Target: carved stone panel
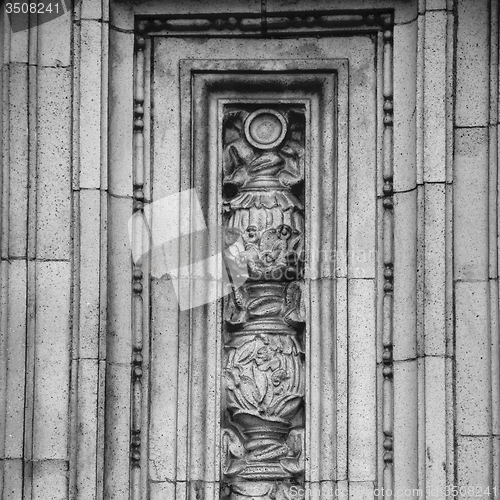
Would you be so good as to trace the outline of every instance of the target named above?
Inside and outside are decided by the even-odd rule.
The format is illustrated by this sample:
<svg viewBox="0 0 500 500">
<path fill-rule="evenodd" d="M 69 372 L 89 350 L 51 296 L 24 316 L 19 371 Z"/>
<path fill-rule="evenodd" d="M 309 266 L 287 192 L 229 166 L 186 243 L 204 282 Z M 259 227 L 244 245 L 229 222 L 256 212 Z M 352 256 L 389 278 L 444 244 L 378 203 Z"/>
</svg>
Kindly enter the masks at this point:
<svg viewBox="0 0 500 500">
<path fill-rule="evenodd" d="M 301 481 L 304 470 L 303 454 L 305 377 L 303 339 L 306 318 L 303 299 L 304 235 L 304 182 L 306 121 L 304 106 L 281 106 L 277 103 L 268 103 L 266 107 L 256 104 L 225 106 L 223 118 L 223 154 L 224 220 L 229 247 L 226 252 L 226 265 L 247 279 L 241 286 L 235 286 L 224 304 L 224 347 L 223 362 L 225 393 L 223 407 L 222 455 L 224 479 L 231 484 L 229 498 L 275 493 L 291 483 Z"/>
<path fill-rule="evenodd" d="M 376 439 L 374 399 L 376 354 L 375 336 L 374 261 L 362 262 L 360 249 L 375 243 L 377 130 L 375 53 L 371 37 L 338 37 L 334 44 L 318 39 L 315 46 L 324 57 L 310 60 L 300 57 L 301 51 L 283 56 L 286 45 L 280 40 L 261 40 L 246 44 L 235 39 L 206 40 L 196 46 L 187 40 L 154 37 L 151 48 L 152 143 L 146 154 L 151 158 L 151 177 L 145 179 L 145 187 L 153 204 L 172 193 L 191 191 L 199 207 L 188 203 L 180 209 L 185 220 L 191 220 L 198 209 L 209 231 L 218 232 L 216 240 L 180 239 L 178 260 L 187 259 L 199 267 L 188 286 L 188 296 L 205 297 L 188 310 L 178 306 L 179 282 L 172 272 L 157 273 L 151 283 L 151 326 L 148 398 L 142 417 L 147 426 L 147 467 L 136 480 L 151 482 L 151 499 L 162 499 L 160 491 L 168 491 L 173 498 L 231 500 L 304 498 L 318 488 L 347 482 L 349 465 L 348 447 L 364 447 L 358 470 L 366 469 L 366 478 L 374 478 Z M 360 416 L 349 420 L 349 375 L 354 382 L 352 394 L 366 396 L 350 408 Z M 366 239 L 358 248 L 348 248 L 348 235 L 362 230 Z M 351 324 L 352 340 L 348 338 L 347 321 L 361 305 L 368 314 Z M 238 56 L 233 59 L 209 59 L 216 46 Z M 347 350 L 359 351 L 360 363 L 350 369 Z M 362 207 L 350 208 L 349 198 L 366 197 Z M 349 280 L 367 292 L 363 299 L 348 286 Z M 357 181 L 349 192 L 349 175 Z M 308 38 L 298 41 L 310 50 Z M 192 58 L 179 57 L 193 49 Z M 354 126 L 356 141 L 349 139 Z"/>
</svg>

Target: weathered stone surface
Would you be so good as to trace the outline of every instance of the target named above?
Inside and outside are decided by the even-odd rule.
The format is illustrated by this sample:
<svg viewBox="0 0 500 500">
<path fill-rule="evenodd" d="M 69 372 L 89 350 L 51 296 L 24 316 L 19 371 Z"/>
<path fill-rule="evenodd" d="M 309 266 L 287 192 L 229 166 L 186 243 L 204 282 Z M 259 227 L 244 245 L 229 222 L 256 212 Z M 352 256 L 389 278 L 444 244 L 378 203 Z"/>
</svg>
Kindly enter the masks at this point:
<svg viewBox="0 0 500 500">
<path fill-rule="evenodd" d="M 367 172 L 365 168 L 360 168 L 359 172 L 353 172 L 353 177 L 357 180 L 350 184 L 348 197 L 349 201 L 348 216 L 348 240 L 350 243 L 348 250 L 348 278 L 373 278 L 375 275 L 375 257 L 374 252 L 376 237 L 376 205 L 374 196 L 372 194 L 375 188 L 375 172 Z M 367 165 L 362 162 L 351 163 L 351 167 L 355 165 Z"/>
<path fill-rule="evenodd" d="M 351 130 L 357 133 L 350 132 L 349 139 L 348 217 L 348 277 L 357 278 L 373 278 L 375 274 L 375 257 L 373 251 L 377 237 L 375 228 L 376 212 L 376 201 L 372 193 L 376 192 L 377 184 L 374 160 L 376 153 L 374 146 L 376 132 L 372 122 L 365 117 L 372 116 L 376 113 L 374 105 L 373 86 L 375 77 L 370 68 L 362 63 L 364 57 L 369 58 L 374 57 L 370 47 L 360 41 L 352 53 L 360 55 L 351 56 L 350 65 L 352 82 L 355 93 L 350 101 L 349 121 Z M 360 143 L 358 137 L 364 137 L 367 142 Z"/>
<path fill-rule="evenodd" d="M 500 487 L 500 455 L 500 437 L 492 437 L 493 444 L 492 449 L 492 454 L 493 470 L 492 474 L 493 480 L 493 486 L 497 492 Z"/>
<path fill-rule="evenodd" d="M 486 279 L 488 275 L 488 138 L 487 129 L 479 128 L 466 128 L 455 130 L 455 159 L 454 220 L 454 256 L 455 278 L 460 279 Z"/>
<path fill-rule="evenodd" d="M 169 482 L 152 482 L 150 488 L 151 500 L 162 500 L 166 498 L 180 498 L 180 496 L 176 496 L 176 484 Z"/>
<path fill-rule="evenodd" d="M 8 35 L 11 39 L 5 44 L 4 51 L 4 57 L 3 61 L 5 64 L 14 63 L 28 63 L 29 57 L 29 42 L 28 40 L 29 30 L 14 32 L 11 31 Z"/>
<path fill-rule="evenodd" d="M 94 489 L 96 484 L 97 474 L 96 460 L 97 456 L 97 448 L 96 437 L 98 430 L 97 418 L 98 408 L 98 360 L 82 359 L 72 363 L 77 365 L 77 380 L 78 384 L 77 395 L 78 399 L 77 408 L 77 414 L 72 417 L 77 419 L 77 461 L 76 468 L 77 476 L 76 480 L 78 491 L 82 491 L 82 497 L 90 499 L 95 498 L 95 494 Z"/>
<path fill-rule="evenodd" d="M 107 337 L 108 361 L 126 364 L 130 363 L 132 354 L 131 325 L 131 315 L 130 311 L 132 291 L 131 248 L 128 223 L 132 213 L 132 199 L 109 197 L 109 215 L 108 224 L 110 228 L 109 238 L 110 244 L 108 258 L 109 266 L 108 271 L 109 275 L 108 316 Z M 124 311 L 129 312 L 124 315 Z"/>
<path fill-rule="evenodd" d="M 394 479 L 394 485 L 400 492 L 407 488 L 413 488 L 417 484 L 418 464 L 418 429 L 417 425 L 418 409 L 417 359 L 405 361 L 395 361 L 394 368 L 394 463 L 398 464 L 399 469 Z"/>
<path fill-rule="evenodd" d="M 101 97 L 103 78 L 103 72 L 107 69 L 102 67 L 102 57 L 101 38 L 103 34 L 103 24 L 97 21 L 82 21 L 80 25 L 79 56 L 80 71 L 79 80 L 79 134 L 78 141 L 79 179 L 81 188 L 99 188 L 101 184 L 101 145 L 102 141 L 101 118 L 101 113 L 104 112 Z"/>
<path fill-rule="evenodd" d="M 424 224 L 425 232 L 424 267 L 425 271 L 424 278 L 424 319 L 425 355 L 446 355 L 446 335 L 445 331 L 446 321 L 446 310 L 445 306 L 446 294 L 446 274 L 447 270 L 445 233 L 446 229 L 445 208 L 445 186 L 441 184 L 425 184 L 425 220 Z"/>
<path fill-rule="evenodd" d="M 133 73 L 133 62 L 129 56 L 133 51 L 134 38 L 132 34 L 119 32 L 112 29 L 109 34 L 110 38 L 110 53 L 109 58 L 111 75 L 110 79 L 109 106 L 115 111 L 110 115 L 109 126 L 109 191 L 115 195 L 128 196 L 132 194 L 132 143 L 133 126 L 132 122 L 133 116 L 133 81 L 130 77 Z"/>
<path fill-rule="evenodd" d="M 35 460 L 59 459 L 65 461 L 68 457 L 70 370 L 70 288 L 71 278 L 69 262 L 38 262 L 36 266 L 37 280 L 36 301 L 36 312 L 37 316 L 34 377 L 34 412 L 33 435 L 33 456 Z"/>
<path fill-rule="evenodd" d="M 110 18 L 110 27 L 111 31 L 115 31 L 115 29 L 122 30 L 130 30 L 130 31 L 134 29 L 134 22 L 133 5 L 129 3 L 121 2 L 110 2 L 109 12 Z"/>
<path fill-rule="evenodd" d="M 150 476 L 153 481 L 171 481 L 175 477 L 179 477 L 179 471 L 176 472 L 176 456 L 175 452 L 177 437 L 175 430 L 178 410 L 177 385 L 177 378 L 178 351 L 180 342 L 178 329 L 178 325 L 172 324 L 169 318 L 177 314 L 178 306 L 172 282 L 168 280 L 155 280 L 152 285 L 153 303 L 164 304 L 161 309 L 153 308 L 152 323 L 153 334 L 152 338 L 151 377 L 152 382 L 150 390 L 151 403 L 149 432 L 150 436 L 149 454 L 150 466 Z M 155 376 L 161 369 L 163 373 L 162 378 Z M 167 366 L 167 371 L 161 368 Z"/>
<path fill-rule="evenodd" d="M 425 7 L 426 11 L 441 10 L 446 10 L 447 8 L 447 0 L 426 0 L 425 5 Z"/>
<path fill-rule="evenodd" d="M 375 483 L 367 481 L 349 481 L 349 492 L 348 496 L 349 500 L 363 500 L 367 498 L 371 498 L 374 494 Z"/>
<path fill-rule="evenodd" d="M 348 290 L 349 310 L 349 329 L 348 348 L 350 360 L 349 367 L 349 418 L 348 422 L 349 436 L 349 477 L 351 481 L 369 481 L 375 479 L 375 470 L 376 450 L 375 446 L 376 424 L 376 387 L 375 383 L 376 373 L 375 338 L 375 313 L 374 306 L 375 292 L 373 280 L 349 280 Z"/>
<path fill-rule="evenodd" d="M 498 319 L 499 319 L 499 308 L 500 304 L 499 295 L 498 280 L 489 280 L 489 287 L 490 311 L 490 316 L 491 354 L 491 369 L 492 391 L 492 433 L 500 436 L 500 335 Z"/>
<path fill-rule="evenodd" d="M 38 33 L 38 47 L 37 51 L 38 57 L 38 63 L 40 66 L 55 67 L 67 67 L 71 65 L 71 19 L 69 15 L 62 15 L 49 22 L 40 24 L 37 29 Z"/>
<path fill-rule="evenodd" d="M 447 469 L 446 465 L 447 461 L 447 407 L 446 390 L 451 390 L 451 387 L 447 387 L 446 374 L 446 359 L 443 357 L 425 356 L 425 422 L 426 444 L 426 487 L 428 491 L 442 488 L 447 482 Z"/>
<path fill-rule="evenodd" d="M 491 437 L 471 437 L 459 436 L 457 439 L 457 479 L 456 488 L 460 494 L 456 498 L 463 500 L 470 498 L 470 492 L 469 488 L 480 498 L 488 498 L 493 494 L 491 480 Z"/>
<path fill-rule="evenodd" d="M 336 344 L 337 366 L 336 388 L 337 392 L 337 400 L 336 404 L 337 416 L 336 428 L 337 432 L 336 478 L 340 481 L 348 479 L 348 461 L 349 457 L 348 448 L 348 396 L 349 372 L 348 367 L 349 363 L 348 348 L 348 304 L 347 300 L 348 282 L 347 278 L 341 280 L 337 280 L 335 289 L 336 293 L 337 309 L 338 313 L 337 318 L 337 333 Z"/>
<path fill-rule="evenodd" d="M 447 12 L 428 12 L 425 17 L 424 68 L 424 114 L 425 118 L 424 131 L 424 182 L 444 182 L 446 178 L 446 106 L 447 74 L 443 69 L 447 64 Z"/>
<path fill-rule="evenodd" d="M 2 91 L 11 101 L 3 113 L 2 176 L 3 184 L 2 247 L 2 309 L 1 350 L 4 354 L 1 408 L 8 412 L 1 424 L 3 472 L 0 490 L 7 499 L 78 500 L 141 498 L 140 487 L 154 500 L 220 497 L 220 412 L 223 345 L 228 341 L 217 328 L 225 316 L 217 307 L 181 314 L 169 276 L 155 283 L 149 295 L 147 267 L 143 267 L 142 294 L 133 295 L 128 220 L 132 213 L 134 16 L 179 14 L 215 18 L 227 20 L 245 11 L 259 29 L 263 5 L 272 18 L 281 11 L 305 25 L 322 10 L 340 9 L 352 13 L 395 8 L 396 29 L 381 34 L 394 48 L 394 197 L 384 196 L 380 161 L 383 154 L 381 95 L 375 88 L 382 83 L 376 38 L 351 32 L 333 36 L 283 38 L 219 37 L 216 29 L 195 38 L 155 37 L 152 44 L 159 55 L 148 68 L 152 68 L 153 99 L 144 103 L 151 108 L 152 136 L 145 127 L 145 162 L 155 199 L 180 190 L 179 158 L 185 153 L 179 138 L 190 138 L 190 124 L 180 133 L 178 120 L 192 104 L 179 105 L 179 59 L 272 59 L 291 65 L 298 60 L 344 60 L 349 69 L 348 89 L 338 87 L 340 97 L 349 95 L 349 123 L 340 122 L 338 188 L 325 177 L 320 196 L 305 179 L 305 205 L 324 196 L 337 202 L 336 212 L 308 214 L 307 223 L 322 216 L 339 253 L 335 273 L 319 273 L 309 295 L 306 359 L 306 443 L 314 443 L 305 474 L 322 485 L 343 485 L 339 498 L 372 499 L 375 486 L 394 484 L 396 500 L 409 498 L 400 488 L 426 487 L 430 498 L 434 488 L 457 485 L 481 489 L 500 485 L 498 304 L 497 180 L 495 151 L 498 136 L 481 128 L 496 123 L 497 2 L 458 0 L 456 12 L 452 0 L 347 2 L 221 1 L 213 2 L 113 2 L 113 26 L 108 53 L 107 0 L 81 0 L 72 27 L 70 14 L 32 30 L 11 34 L 5 22 L 0 29 L 3 45 Z M 384 204 L 394 203 L 394 280 L 389 263 L 385 269 L 394 299 L 394 323 L 382 316 L 383 258 L 382 221 Z M 211 200 L 219 199 L 217 176 L 199 169 L 194 179 Z M 226 139 L 210 129 L 213 145 L 202 168 L 218 169 L 218 148 Z M 217 115 L 223 99 L 235 97 L 236 86 L 228 86 L 213 99 L 207 113 Z M 131 413 L 135 420 L 144 408 L 140 448 L 134 436 L 131 468 Z M 109 110 L 110 200 L 106 190 L 108 114 Z M 394 391 L 394 424 L 391 418 L 392 393 L 380 389 L 382 378 Z M 394 431 L 394 458 L 383 446 Z M 449 110 L 456 111 L 455 138 L 451 137 Z M 191 172 L 191 156 L 184 162 L 184 181 Z M 26 241 L 36 243 L 36 256 L 26 251 Z M 78 192 L 72 201 L 71 174 Z M 108 56 L 110 72 L 109 109 L 107 80 Z M 136 371 L 131 375 L 132 346 Z M 382 331 L 387 346 L 382 359 Z M 70 374 L 70 347 L 75 360 Z M 144 327 L 131 321 L 139 315 Z M 280 19 L 267 25 L 274 31 Z M 415 23 L 417 6 L 422 15 Z M 450 55 L 456 53 L 456 69 Z"/>
<path fill-rule="evenodd" d="M 13 499 L 22 498 L 24 477 L 23 478 L 24 465 L 22 459 L 5 459 L 2 461 L 3 465 L 3 477 L 2 492 L 5 499 Z"/>
<path fill-rule="evenodd" d="M 38 147 L 37 170 L 38 174 L 37 191 L 37 235 L 36 242 L 38 258 L 49 259 L 69 259 L 71 254 L 70 224 L 71 202 L 71 163 L 71 70 L 62 68 L 43 68 L 38 71 L 38 100 L 37 104 L 38 118 Z"/>
<path fill-rule="evenodd" d="M 104 495 L 109 497 L 122 498 L 129 493 L 130 457 L 130 405 L 131 401 L 130 384 L 131 371 L 130 364 L 119 365 L 109 363 L 106 368 L 106 430 L 105 445 L 106 467 L 107 467 L 104 486 Z"/>
<path fill-rule="evenodd" d="M 5 312 L 8 306 L 8 297 L 9 293 L 8 278 L 8 269 L 9 265 L 7 261 L 0 261 L 0 309 L 2 312 L 2 318 L 0 318 L 0 326 L 3 332 L 8 329 L 8 321 Z M 7 415 L 7 409 L 6 405 L 7 397 L 7 386 L 6 382 L 7 374 L 7 359 L 0 359 L 0 374 L 3 383 L 0 386 L 0 420 L 4 426 Z M 7 335 L 0 336 L 0 347 L 4 352 L 6 349 L 7 339 Z M 0 457 L 5 458 L 5 441 L 3 438 L 0 442 Z"/>
<path fill-rule="evenodd" d="M 88 20 L 99 20 L 103 18 L 103 4 L 107 4 L 107 0 L 80 0 L 79 4 L 74 8 L 75 14 L 75 19 Z M 95 46 L 99 46 L 98 42 Z"/>
<path fill-rule="evenodd" d="M 24 384 L 26 365 L 25 359 L 26 351 L 26 263 L 22 261 L 14 261 L 8 264 L 9 285 L 8 296 L 8 329 L 5 333 L 6 371 L 6 391 L 5 398 L 8 403 L 6 407 L 4 456 L 8 458 L 23 458 L 25 382 Z"/>
<path fill-rule="evenodd" d="M 394 197 L 394 212 L 395 216 L 394 239 L 394 251 L 395 255 L 394 270 L 394 310 L 393 314 L 394 336 L 394 342 L 393 355 L 396 360 L 412 359 L 416 356 L 417 305 L 415 301 L 417 284 L 417 190 L 406 193 L 396 193 Z"/>
<path fill-rule="evenodd" d="M 458 282 L 455 286 L 456 336 L 456 380 L 457 396 L 456 417 L 457 433 L 465 435 L 485 435 L 491 433 L 491 383 L 490 342 L 488 328 L 488 286 L 487 282 L 465 283 Z"/>
<path fill-rule="evenodd" d="M 456 69 L 457 80 L 456 87 L 456 99 L 455 124 L 462 127 L 477 126 L 484 126 L 488 124 L 489 98 L 489 5 L 488 0 L 479 0 L 473 3 L 466 0 L 458 0 L 457 5 L 458 23 L 456 52 L 457 56 Z"/>
<path fill-rule="evenodd" d="M 8 199 L 9 221 L 8 227 L 9 231 L 8 237 L 9 257 L 21 257 L 26 256 L 27 246 L 28 192 L 28 146 L 29 142 L 28 123 L 28 66 L 19 64 L 12 64 L 9 70 L 9 83 L 11 90 L 9 97 L 9 118 L 11 125 L 8 132 L 9 162 L 9 178 L 3 180 L 8 186 Z"/>
<path fill-rule="evenodd" d="M 417 141 L 416 134 L 417 60 L 417 53 L 415 49 L 417 42 L 417 21 L 394 26 L 394 134 L 394 191 L 408 191 L 416 186 L 416 151 Z"/>
<path fill-rule="evenodd" d="M 79 341 L 79 357 L 98 358 L 99 342 L 100 312 L 100 280 L 101 244 L 99 235 L 101 231 L 100 214 L 101 196 L 99 190 L 81 190 L 79 194 L 79 200 L 80 226 L 79 230 L 80 238 L 80 266 L 78 271 L 79 281 L 78 287 L 80 296 Z"/>
<path fill-rule="evenodd" d="M 68 463 L 60 460 L 45 460 L 33 463 L 32 500 L 67 500 L 68 496 Z"/>
</svg>

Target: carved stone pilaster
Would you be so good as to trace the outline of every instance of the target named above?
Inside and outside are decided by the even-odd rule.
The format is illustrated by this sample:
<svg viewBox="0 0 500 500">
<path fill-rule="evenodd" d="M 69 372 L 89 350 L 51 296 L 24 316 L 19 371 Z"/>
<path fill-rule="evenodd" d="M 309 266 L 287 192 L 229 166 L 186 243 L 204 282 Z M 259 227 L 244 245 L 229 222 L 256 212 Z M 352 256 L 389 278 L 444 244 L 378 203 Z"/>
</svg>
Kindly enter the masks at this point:
<svg viewBox="0 0 500 500">
<path fill-rule="evenodd" d="M 284 499 L 290 487 L 301 482 L 304 469 L 303 445 L 305 380 L 302 335 L 305 325 L 302 291 L 304 234 L 303 195 L 305 117 L 300 106 L 281 107 L 277 104 L 255 108 L 243 106 L 225 110 L 223 129 L 223 173 L 227 268 L 245 275 L 246 281 L 240 286 L 234 285 L 224 307 L 224 376 L 225 390 L 222 438 L 224 482 L 228 485 L 225 498 L 232 500 L 247 498 Z"/>
</svg>

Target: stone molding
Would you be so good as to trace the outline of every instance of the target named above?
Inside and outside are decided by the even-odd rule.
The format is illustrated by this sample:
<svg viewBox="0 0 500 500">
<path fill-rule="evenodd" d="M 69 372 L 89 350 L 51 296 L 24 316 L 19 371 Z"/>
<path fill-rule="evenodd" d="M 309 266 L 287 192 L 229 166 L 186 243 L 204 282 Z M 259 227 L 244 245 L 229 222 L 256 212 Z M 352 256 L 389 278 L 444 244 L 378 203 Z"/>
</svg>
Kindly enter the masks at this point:
<svg viewBox="0 0 500 500">
<path fill-rule="evenodd" d="M 257 14 L 250 16 L 244 14 L 221 16 L 216 15 L 195 17 L 189 16 L 169 16 L 147 17 L 138 16 L 136 20 L 135 31 L 138 35 L 145 34 L 151 36 L 180 35 L 191 36 L 195 35 L 222 36 L 239 36 L 250 35 L 259 36 L 301 34 L 308 36 L 326 34 L 350 32 L 357 34 L 377 31 L 381 29 L 392 30 L 393 22 L 393 14 L 391 10 L 354 14 L 338 13 L 334 11 L 300 13 L 300 15 L 283 13 L 262 16 Z"/>
<path fill-rule="evenodd" d="M 158 36 L 232 36 L 285 36 L 289 35 L 314 36 L 325 34 L 360 34 L 373 33 L 379 40 L 383 65 L 381 92 L 383 101 L 381 113 L 383 117 L 382 146 L 383 154 L 381 187 L 383 212 L 380 236 L 383 242 L 383 304 L 381 313 L 383 321 L 381 342 L 383 346 L 382 418 L 379 423 L 383 438 L 382 446 L 383 466 L 382 475 L 384 489 L 393 489 L 393 398 L 393 380 L 392 331 L 394 258 L 393 251 L 394 217 L 392 194 L 393 190 L 393 34 L 394 14 L 390 11 L 369 12 L 361 14 L 341 14 L 329 11 L 289 16 L 280 13 L 264 17 L 239 15 L 224 16 L 163 16 L 151 17 L 137 16 L 135 25 L 133 157 L 133 213 L 142 211 L 145 196 L 144 181 L 147 176 L 144 146 L 145 69 L 149 63 L 149 39 Z M 131 491 L 138 495 L 144 480 L 144 462 L 141 458 L 141 439 L 143 422 L 142 367 L 142 348 L 149 343 L 146 339 L 150 334 L 145 322 L 143 304 L 149 304 L 148 300 L 143 300 L 141 280 L 146 273 L 136 266 L 132 269 L 134 297 L 131 323 L 133 327 L 132 405 L 131 410 Z M 136 241 L 141 245 L 142 236 L 136 234 Z"/>
</svg>

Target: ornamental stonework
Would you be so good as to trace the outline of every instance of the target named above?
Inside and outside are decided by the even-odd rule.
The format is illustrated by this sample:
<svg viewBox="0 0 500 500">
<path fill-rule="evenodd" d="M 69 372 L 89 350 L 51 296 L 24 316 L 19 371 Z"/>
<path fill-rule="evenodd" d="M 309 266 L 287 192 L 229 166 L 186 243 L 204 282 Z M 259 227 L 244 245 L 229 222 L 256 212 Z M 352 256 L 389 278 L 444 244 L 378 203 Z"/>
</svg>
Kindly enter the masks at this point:
<svg viewBox="0 0 500 500">
<path fill-rule="evenodd" d="M 284 498 L 290 485 L 300 483 L 304 470 L 304 456 L 303 452 L 305 379 L 302 340 L 305 327 L 305 314 L 302 296 L 304 261 L 304 147 L 305 125 L 304 108 L 297 106 L 270 105 L 265 107 L 228 106 L 224 113 L 223 132 L 224 223 L 227 227 L 227 236 L 235 249 L 228 257 L 228 268 L 241 269 L 247 279 L 241 287 L 234 286 L 224 305 L 224 385 L 225 389 L 222 442 L 223 479 L 230 485 L 228 498 L 232 500 L 243 498 Z"/>
</svg>

